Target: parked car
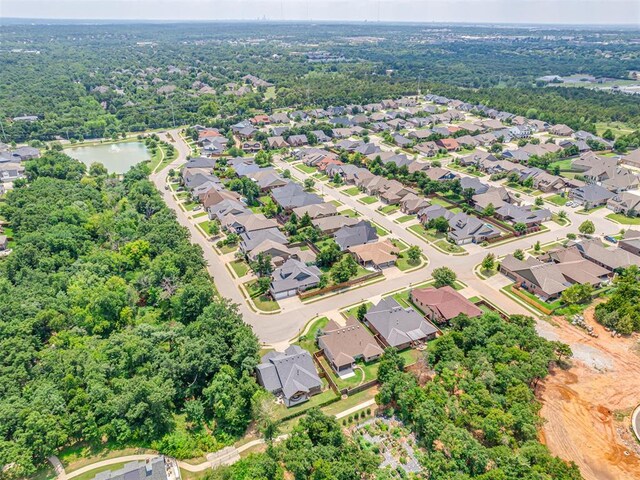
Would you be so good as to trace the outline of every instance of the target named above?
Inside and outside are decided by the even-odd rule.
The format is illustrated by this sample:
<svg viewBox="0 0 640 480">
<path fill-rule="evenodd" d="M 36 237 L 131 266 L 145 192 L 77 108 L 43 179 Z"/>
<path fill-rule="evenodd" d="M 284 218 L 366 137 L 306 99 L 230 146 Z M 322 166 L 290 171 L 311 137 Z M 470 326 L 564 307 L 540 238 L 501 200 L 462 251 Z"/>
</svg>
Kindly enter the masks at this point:
<svg viewBox="0 0 640 480">
<path fill-rule="evenodd" d="M 615 244 L 618 243 L 618 240 L 615 238 L 609 235 L 605 235 L 607 236 L 604 236 L 604 239 L 610 242 Z"/>
</svg>

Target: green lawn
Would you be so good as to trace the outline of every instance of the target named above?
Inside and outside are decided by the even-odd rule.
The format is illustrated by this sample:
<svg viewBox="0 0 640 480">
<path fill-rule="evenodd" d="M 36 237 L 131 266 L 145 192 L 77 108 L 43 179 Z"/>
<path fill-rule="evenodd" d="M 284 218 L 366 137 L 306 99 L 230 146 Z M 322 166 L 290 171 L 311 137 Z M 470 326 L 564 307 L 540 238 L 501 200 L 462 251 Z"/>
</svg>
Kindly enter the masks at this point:
<svg viewBox="0 0 640 480">
<path fill-rule="evenodd" d="M 438 205 L 446 207 L 450 207 L 452 204 L 449 202 L 441 198 L 437 197 L 433 197 L 428 199 L 429 202 L 433 205 Z"/>
<path fill-rule="evenodd" d="M 386 215 L 392 214 L 393 213 L 397 211 L 400 207 L 397 205 L 386 205 L 386 206 L 378 208 L 378 211 Z"/>
<path fill-rule="evenodd" d="M 421 265 L 422 263 L 422 258 L 419 259 L 416 263 L 412 263 L 407 257 L 406 254 L 402 254 L 398 258 L 396 262 L 396 266 L 402 271 L 404 271 L 415 268 Z"/>
<path fill-rule="evenodd" d="M 194 218 L 194 219 L 203 217 L 207 215 L 207 212 L 203 211 L 193 215 L 192 218 Z"/>
<path fill-rule="evenodd" d="M 390 232 L 385 229 L 376 223 L 371 221 L 371 223 L 374 227 L 376 230 L 378 236 L 381 237 L 388 235 Z"/>
<path fill-rule="evenodd" d="M 440 239 L 442 240 L 438 240 L 433 244 L 445 252 L 453 254 L 464 253 L 466 250 L 463 248 L 450 242 L 445 239 Z"/>
<path fill-rule="evenodd" d="M 345 311 L 341 312 L 344 317 L 347 318 L 352 315 L 355 319 L 357 316 L 357 311 L 360 305 L 361 304 L 359 304 L 352 307 Z M 370 302 L 368 300 L 365 304 L 367 308 L 368 309 L 374 305 Z"/>
<path fill-rule="evenodd" d="M 339 207 L 343 205 L 343 203 L 337 200 L 331 200 L 331 201 L 327 203 L 330 203 L 334 205 L 334 206 Z"/>
<path fill-rule="evenodd" d="M 221 253 L 224 254 L 230 253 L 235 251 L 238 249 L 238 245 L 236 244 L 233 244 L 229 245 L 223 245 L 220 249 Z"/>
<path fill-rule="evenodd" d="M 264 99 L 267 100 L 274 99 L 276 96 L 276 87 L 274 86 L 269 86 L 271 87 L 267 87 L 264 94 Z"/>
<path fill-rule="evenodd" d="M 422 224 L 412 225 L 407 229 L 428 242 L 432 242 L 441 239 L 445 238 L 445 234 L 440 232 L 436 232 L 435 229 L 426 229 Z"/>
<path fill-rule="evenodd" d="M 345 210 L 338 212 L 341 215 L 348 216 L 346 217 L 356 218 L 360 216 L 361 215 L 352 209 L 348 209 L 346 210 Z"/>
<path fill-rule="evenodd" d="M 315 320 L 314 320 L 307 333 L 301 336 L 295 344 L 306 350 L 310 352 L 314 352 L 318 349 L 315 342 L 316 336 L 318 331 L 325 327 L 329 320 L 327 317 L 321 317 Z"/>
<path fill-rule="evenodd" d="M 545 308 L 552 310 L 559 308 L 563 304 L 561 300 L 557 300 L 550 303 L 545 301 L 544 301 L 535 295 L 529 292 L 525 288 L 521 288 L 518 290 L 530 299 L 536 304 L 540 305 Z M 511 293 L 511 285 L 502 288 L 509 293 Z"/>
<path fill-rule="evenodd" d="M 622 224 L 631 225 L 640 225 L 640 217 L 629 217 L 625 215 L 616 213 L 612 213 L 606 216 L 609 220 Z"/>
<path fill-rule="evenodd" d="M 277 420 L 286 416 L 297 413 L 301 413 L 328 401 L 332 399 L 336 398 L 336 394 L 329 388 L 325 380 L 322 381 L 325 389 L 322 393 L 312 396 L 308 401 L 298 405 L 287 408 L 284 404 L 277 404 L 274 410 L 274 418 Z"/>
<path fill-rule="evenodd" d="M 260 310 L 266 312 L 272 312 L 277 310 L 280 308 L 278 303 L 270 298 L 268 295 L 261 293 L 257 286 L 257 280 L 253 280 L 249 282 L 246 282 L 244 285 L 248 292 L 256 307 Z"/>
<path fill-rule="evenodd" d="M 559 167 L 560 171 L 571 171 L 572 169 L 572 165 L 573 159 L 571 159 L 567 158 L 567 159 L 560 160 L 549 164 L 549 171 L 553 171 L 553 169 L 557 166 Z"/>
<path fill-rule="evenodd" d="M 328 179 L 328 176 L 319 172 L 312 175 L 314 177 L 320 181 L 324 181 Z"/>
<path fill-rule="evenodd" d="M 394 238 L 390 239 L 391 243 L 397 248 L 399 252 L 401 252 L 409 248 L 408 244 L 402 240 L 397 238 Z"/>
<path fill-rule="evenodd" d="M 569 200 L 567 196 L 564 196 L 564 197 L 559 194 L 555 194 L 545 198 L 545 200 L 558 206 L 564 206 Z"/>
<path fill-rule="evenodd" d="M 242 277 L 248 273 L 250 269 L 249 265 L 243 260 L 235 260 L 229 264 L 235 273 L 239 278 Z"/>
<path fill-rule="evenodd" d="M 366 196 L 362 198 L 357 201 L 361 201 L 360 202 L 368 205 L 374 203 L 378 200 L 376 197 L 372 196 Z"/>
<path fill-rule="evenodd" d="M 312 174 L 317 171 L 316 170 L 315 168 L 304 164 L 299 164 L 294 167 L 295 168 L 304 173 L 308 174 Z"/>
<path fill-rule="evenodd" d="M 353 186 L 346 189 L 342 190 L 342 194 L 343 193 L 350 196 L 354 196 L 359 194 L 361 192 L 360 191 L 357 186 Z"/>
<path fill-rule="evenodd" d="M 569 220 L 565 218 L 560 218 L 557 213 L 553 213 L 552 216 L 552 221 L 553 221 L 561 226 L 564 226 L 568 224 L 569 222 Z"/>
<path fill-rule="evenodd" d="M 415 215 L 405 215 L 396 219 L 397 222 L 400 223 L 404 223 L 408 222 L 417 218 Z"/>
</svg>

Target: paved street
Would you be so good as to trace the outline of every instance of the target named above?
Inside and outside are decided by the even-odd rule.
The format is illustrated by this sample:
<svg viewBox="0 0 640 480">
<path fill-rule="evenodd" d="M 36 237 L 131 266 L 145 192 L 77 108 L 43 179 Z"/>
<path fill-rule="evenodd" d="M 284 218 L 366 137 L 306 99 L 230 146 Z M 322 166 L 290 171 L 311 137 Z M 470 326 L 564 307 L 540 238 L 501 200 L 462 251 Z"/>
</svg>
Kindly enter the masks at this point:
<svg viewBox="0 0 640 480">
<path fill-rule="evenodd" d="M 376 206 L 368 206 L 326 184 L 317 183 L 316 187 L 324 194 L 327 200 L 335 199 L 375 222 L 408 244 L 418 245 L 430 261 L 427 267 L 401 275 L 394 275 L 384 281 L 349 291 L 311 303 L 283 302 L 281 313 L 269 315 L 255 312 L 250 309 L 238 288 L 239 281 L 233 277 L 226 268 L 224 262 L 178 204 L 170 190 L 165 190 L 169 169 L 179 169 L 191 152 L 189 146 L 181 139 L 178 130 L 170 131 L 179 154 L 177 159 L 161 171 L 152 175 L 151 179 L 162 194 L 168 206 L 175 211 L 179 222 L 189 230 L 193 242 L 201 246 L 208 264 L 208 269 L 221 295 L 238 304 L 240 312 L 264 344 L 280 347 L 296 336 L 308 321 L 316 315 L 334 312 L 342 308 L 364 300 L 376 301 L 385 293 L 423 282 L 429 278 L 434 268 L 446 266 L 454 270 L 460 280 L 468 286 L 463 293 L 469 297 L 477 295 L 484 297 L 506 312 L 533 315 L 530 311 L 500 292 L 500 288 L 509 283 L 503 275 L 496 275 L 487 280 L 481 280 L 473 273 L 473 269 L 490 251 L 498 257 L 511 253 L 517 248 L 530 249 L 537 240 L 544 244 L 564 238 L 568 232 L 578 233 L 578 226 L 587 218 L 594 222 L 597 234 L 614 234 L 622 227 L 603 218 L 610 212 L 603 208 L 588 215 L 582 215 L 569 208 L 562 208 L 548 204 L 544 206 L 555 212 L 565 209 L 572 224 L 564 228 L 553 222 L 548 222 L 549 231 L 490 248 L 473 245 L 464 246 L 470 254 L 462 256 L 447 255 L 407 230 L 406 225 L 396 223 L 386 216 L 375 210 Z M 276 159 L 277 168 L 289 168 L 295 178 L 302 180 L 310 176 L 295 169 L 291 164 Z M 547 322 L 538 322 L 539 333 L 550 338 L 556 338 Z M 533 203 L 534 197 L 522 193 L 523 200 Z"/>
</svg>

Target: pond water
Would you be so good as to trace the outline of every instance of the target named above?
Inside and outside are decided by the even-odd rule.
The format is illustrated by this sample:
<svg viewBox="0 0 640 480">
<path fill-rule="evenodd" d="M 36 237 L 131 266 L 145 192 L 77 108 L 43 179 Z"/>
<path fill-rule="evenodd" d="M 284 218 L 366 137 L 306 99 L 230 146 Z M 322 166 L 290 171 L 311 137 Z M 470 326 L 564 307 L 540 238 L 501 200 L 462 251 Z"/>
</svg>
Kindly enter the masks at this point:
<svg viewBox="0 0 640 480">
<path fill-rule="evenodd" d="M 129 170 L 132 166 L 144 161 L 150 160 L 151 156 L 145 144 L 141 142 L 126 142 L 124 143 L 87 146 L 82 146 L 65 149 L 65 153 L 74 158 L 80 161 L 89 167 L 92 163 L 97 162 L 102 163 L 110 173 L 115 173 L 119 174 L 124 173 Z"/>
</svg>

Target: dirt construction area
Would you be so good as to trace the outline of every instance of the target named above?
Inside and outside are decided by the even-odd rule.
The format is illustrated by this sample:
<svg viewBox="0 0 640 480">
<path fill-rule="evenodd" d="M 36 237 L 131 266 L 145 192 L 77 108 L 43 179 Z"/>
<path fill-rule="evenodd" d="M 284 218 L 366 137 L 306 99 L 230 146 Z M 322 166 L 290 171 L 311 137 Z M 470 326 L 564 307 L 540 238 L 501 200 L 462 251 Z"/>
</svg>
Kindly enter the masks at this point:
<svg viewBox="0 0 640 480">
<path fill-rule="evenodd" d="M 592 326 L 600 338 L 593 338 L 580 328 L 572 326 L 562 318 L 555 319 L 558 327 L 554 329 L 558 339 L 570 345 L 574 353 L 571 369 L 565 370 L 558 368 L 540 385 L 536 393 L 543 405 L 541 414 L 545 421 L 541 434 L 541 439 L 554 455 L 576 462 L 585 480 L 602 480 L 640 479 L 640 446 L 630 429 L 630 415 L 640 401 L 640 345 L 638 336 L 631 338 L 614 338 L 593 320 L 593 306 L 585 312 L 585 320 Z"/>
</svg>

